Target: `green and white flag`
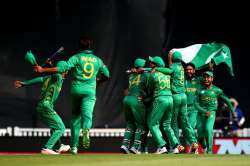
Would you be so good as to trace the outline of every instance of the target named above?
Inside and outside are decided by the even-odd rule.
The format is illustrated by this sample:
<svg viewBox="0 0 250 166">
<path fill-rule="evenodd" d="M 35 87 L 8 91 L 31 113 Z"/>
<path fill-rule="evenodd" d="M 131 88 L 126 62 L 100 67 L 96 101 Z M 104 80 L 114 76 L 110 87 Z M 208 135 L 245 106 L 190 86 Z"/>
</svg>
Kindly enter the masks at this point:
<svg viewBox="0 0 250 166">
<path fill-rule="evenodd" d="M 182 61 L 186 63 L 193 63 L 195 66 L 197 70 L 201 69 L 206 65 L 207 65 L 212 59 L 216 66 L 222 63 L 225 63 L 229 69 L 232 76 L 234 75 L 233 73 L 233 69 L 231 55 L 230 50 L 225 44 L 213 42 L 214 43 L 200 44 L 196 44 L 183 48 L 176 49 L 172 49 L 173 52 L 177 51 L 181 53 L 182 55 Z"/>
</svg>

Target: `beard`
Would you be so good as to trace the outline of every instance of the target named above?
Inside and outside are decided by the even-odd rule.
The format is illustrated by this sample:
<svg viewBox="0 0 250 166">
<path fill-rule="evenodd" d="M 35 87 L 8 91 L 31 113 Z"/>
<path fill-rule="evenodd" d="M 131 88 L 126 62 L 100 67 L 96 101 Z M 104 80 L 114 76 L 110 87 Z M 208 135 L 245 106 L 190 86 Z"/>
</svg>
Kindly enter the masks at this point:
<svg viewBox="0 0 250 166">
<path fill-rule="evenodd" d="M 211 86 L 212 82 L 206 81 L 203 82 L 206 87 Z"/>
</svg>

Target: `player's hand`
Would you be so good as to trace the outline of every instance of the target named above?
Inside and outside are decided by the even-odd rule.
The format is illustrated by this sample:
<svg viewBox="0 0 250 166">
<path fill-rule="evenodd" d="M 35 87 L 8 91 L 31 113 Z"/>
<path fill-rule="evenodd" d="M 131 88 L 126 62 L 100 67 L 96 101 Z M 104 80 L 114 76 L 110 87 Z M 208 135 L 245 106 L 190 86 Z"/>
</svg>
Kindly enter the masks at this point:
<svg viewBox="0 0 250 166">
<path fill-rule="evenodd" d="M 43 68 L 41 66 L 37 65 L 38 66 L 34 66 L 34 72 L 39 73 L 43 73 Z"/>
<path fill-rule="evenodd" d="M 17 80 L 14 82 L 15 89 L 16 88 L 21 88 L 22 86 L 21 81 Z"/>
<path fill-rule="evenodd" d="M 214 65 L 212 61 L 211 60 L 208 64 L 208 67 L 210 71 L 213 71 L 213 67 Z"/>
<path fill-rule="evenodd" d="M 205 114 L 208 118 L 211 114 L 211 112 L 207 111 L 206 113 L 205 111 Z"/>
<path fill-rule="evenodd" d="M 141 68 L 139 68 L 135 71 L 138 71 L 136 72 L 140 74 L 143 73 L 145 70 Z"/>
<path fill-rule="evenodd" d="M 53 66 L 53 64 L 52 60 L 48 59 L 47 59 L 45 63 L 47 64 L 45 65 L 52 66 Z"/>
<path fill-rule="evenodd" d="M 137 69 L 136 68 L 132 68 L 131 71 L 133 73 L 137 73 Z"/>
</svg>

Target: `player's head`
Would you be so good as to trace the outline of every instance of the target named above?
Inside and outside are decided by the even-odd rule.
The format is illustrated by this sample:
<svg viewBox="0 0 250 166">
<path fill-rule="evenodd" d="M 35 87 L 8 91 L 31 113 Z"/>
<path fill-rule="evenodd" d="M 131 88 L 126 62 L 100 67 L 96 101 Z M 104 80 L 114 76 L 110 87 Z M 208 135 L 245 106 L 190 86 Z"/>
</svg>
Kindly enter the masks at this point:
<svg viewBox="0 0 250 166">
<path fill-rule="evenodd" d="M 89 37 L 85 36 L 81 36 L 83 37 L 80 37 L 79 44 L 79 49 L 81 50 L 85 50 L 92 49 L 93 45 L 93 40 Z"/>
<path fill-rule="evenodd" d="M 187 63 L 189 64 L 186 64 L 185 69 L 186 76 L 189 78 L 192 78 L 194 76 L 195 72 L 195 65 L 191 63 Z"/>
<path fill-rule="evenodd" d="M 213 72 L 209 71 L 207 71 L 203 73 L 203 84 L 208 87 L 209 86 L 211 86 L 213 81 Z"/>
<path fill-rule="evenodd" d="M 146 60 L 139 58 L 137 58 L 134 62 L 134 67 L 137 68 L 141 68 L 145 66 Z"/>
<path fill-rule="evenodd" d="M 182 54 L 180 52 L 176 51 L 175 50 L 172 54 L 172 58 L 173 62 L 181 62 L 182 58 Z"/>
<path fill-rule="evenodd" d="M 165 64 L 162 58 L 158 56 L 154 56 L 154 57 L 149 56 L 150 67 L 152 68 L 157 67 L 165 67 Z"/>
</svg>

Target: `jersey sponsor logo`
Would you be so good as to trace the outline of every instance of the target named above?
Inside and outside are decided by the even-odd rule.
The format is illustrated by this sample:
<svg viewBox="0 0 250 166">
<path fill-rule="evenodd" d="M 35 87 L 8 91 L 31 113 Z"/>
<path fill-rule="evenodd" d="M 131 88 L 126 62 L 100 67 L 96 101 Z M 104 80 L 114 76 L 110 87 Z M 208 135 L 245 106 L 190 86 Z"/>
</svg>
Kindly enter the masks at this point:
<svg viewBox="0 0 250 166">
<path fill-rule="evenodd" d="M 84 55 L 81 59 L 84 61 L 91 62 L 96 62 L 98 60 L 96 58 L 92 57 L 86 57 Z"/>
<path fill-rule="evenodd" d="M 214 139 L 213 153 L 214 152 L 216 154 L 250 154 L 250 139 L 248 138 L 226 138 L 222 139 Z"/>
<path fill-rule="evenodd" d="M 195 88 L 186 88 L 186 92 L 196 92 L 198 90 Z"/>
</svg>

